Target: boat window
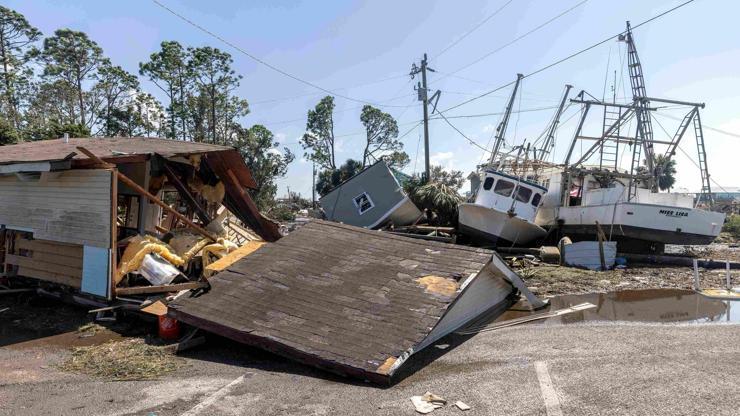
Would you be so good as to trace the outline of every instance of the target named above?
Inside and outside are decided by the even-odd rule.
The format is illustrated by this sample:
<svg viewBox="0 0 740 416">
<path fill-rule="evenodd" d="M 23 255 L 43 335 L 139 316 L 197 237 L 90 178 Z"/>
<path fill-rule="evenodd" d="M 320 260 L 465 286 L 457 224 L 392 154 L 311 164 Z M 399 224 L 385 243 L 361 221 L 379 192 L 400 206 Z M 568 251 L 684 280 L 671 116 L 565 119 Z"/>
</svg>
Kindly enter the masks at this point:
<svg viewBox="0 0 740 416">
<path fill-rule="evenodd" d="M 368 211 L 374 207 L 374 203 L 366 192 L 364 192 L 353 199 L 354 204 L 358 209 L 358 213 L 361 215 Z"/>
<path fill-rule="evenodd" d="M 511 196 L 515 186 L 515 183 L 500 179 L 496 184 L 494 190 L 495 193 L 507 197 Z"/>
<path fill-rule="evenodd" d="M 517 186 L 517 188 L 515 198 L 517 201 L 524 202 L 529 202 L 529 200 L 532 194 L 532 190 L 528 188 L 520 186 Z"/>
<path fill-rule="evenodd" d="M 533 198 L 531 202 L 532 205 L 536 207 L 540 205 L 539 204 L 541 200 L 541 195 L 540 193 L 536 193 Z"/>
<path fill-rule="evenodd" d="M 489 190 L 492 188 L 494 182 L 494 178 L 490 177 L 487 177 L 484 182 L 483 186 L 484 190 L 488 191 Z"/>
</svg>

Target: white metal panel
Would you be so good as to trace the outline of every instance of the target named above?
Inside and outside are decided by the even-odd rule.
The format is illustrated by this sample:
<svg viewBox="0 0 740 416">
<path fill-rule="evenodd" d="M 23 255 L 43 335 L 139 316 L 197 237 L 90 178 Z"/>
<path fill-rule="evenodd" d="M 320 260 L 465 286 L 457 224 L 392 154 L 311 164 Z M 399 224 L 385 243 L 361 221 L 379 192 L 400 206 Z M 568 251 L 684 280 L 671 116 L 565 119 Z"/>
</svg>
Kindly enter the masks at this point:
<svg viewBox="0 0 740 416">
<path fill-rule="evenodd" d="M 22 181 L 14 176 L 0 176 L 0 223 L 10 228 L 33 230 L 34 238 L 53 241 L 107 248 L 110 247 L 111 229 L 111 195 L 112 173 L 106 170 L 70 170 L 40 177 L 38 180 Z"/>
</svg>

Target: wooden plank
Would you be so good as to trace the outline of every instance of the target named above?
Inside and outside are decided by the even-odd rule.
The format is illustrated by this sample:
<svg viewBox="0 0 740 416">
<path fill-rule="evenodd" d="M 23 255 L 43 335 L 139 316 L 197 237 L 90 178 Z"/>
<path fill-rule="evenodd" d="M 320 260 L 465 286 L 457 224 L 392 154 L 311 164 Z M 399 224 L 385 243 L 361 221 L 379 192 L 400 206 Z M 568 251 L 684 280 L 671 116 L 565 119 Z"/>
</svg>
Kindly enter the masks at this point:
<svg viewBox="0 0 740 416">
<path fill-rule="evenodd" d="M 46 262 L 44 260 L 35 258 L 19 256 L 20 255 L 7 254 L 6 256 L 8 264 L 16 265 L 20 267 L 24 267 L 31 268 L 35 270 L 48 271 L 78 278 L 82 278 L 82 269 L 74 267 L 59 265 Z"/>
<path fill-rule="evenodd" d="M 206 271 L 215 272 L 223 270 L 230 266 L 237 261 L 252 253 L 267 243 L 262 241 L 250 241 L 218 260 L 210 264 L 206 267 Z"/>
<path fill-rule="evenodd" d="M 30 259 L 31 257 L 34 261 L 39 259 L 43 264 L 48 264 L 64 266 L 82 270 L 83 261 L 83 257 L 73 257 L 49 253 L 39 252 L 35 251 L 31 253 Z"/>
<path fill-rule="evenodd" d="M 182 183 L 182 182 L 171 166 L 171 163 L 165 163 L 163 167 L 166 175 L 169 181 L 175 188 L 180 195 L 190 206 L 199 217 L 203 224 L 210 224 L 212 221 L 205 209 L 199 204 L 195 198 L 189 191 L 186 185 Z"/>
<path fill-rule="evenodd" d="M 116 288 L 116 294 L 120 296 L 121 295 L 148 294 L 154 293 L 177 292 L 184 290 L 203 288 L 208 286 L 208 284 L 204 282 L 187 282 L 189 283 L 184 283 L 156 286 L 148 286 Z"/>
<path fill-rule="evenodd" d="M 65 243 L 42 240 L 31 240 L 23 238 L 16 238 L 16 249 L 24 249 L 34 252 L 47 253 L 51 253 L 62 256 L 82 259 L 83 251 L 83 246 Z"/>
<path fill-rule="evenodd" d="M 37 279 L 66 285 L 78 289 L 80 288 L 81 278 L 66 275 L 45 270 L 38 270 L 31 267 L 23 266 L 18 268 L 18 275 Z"/>
</svg>

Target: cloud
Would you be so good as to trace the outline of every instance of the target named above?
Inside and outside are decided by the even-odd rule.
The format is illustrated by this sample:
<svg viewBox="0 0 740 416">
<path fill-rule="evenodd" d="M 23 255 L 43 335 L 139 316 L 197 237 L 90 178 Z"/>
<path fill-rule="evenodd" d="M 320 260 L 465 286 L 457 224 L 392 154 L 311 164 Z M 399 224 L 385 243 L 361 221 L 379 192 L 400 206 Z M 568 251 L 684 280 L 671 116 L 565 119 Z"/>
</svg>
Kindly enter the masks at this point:
<svg viewBox="0 0 740 416">
<path fill-rule="evenodd" d="M 430 164 L 442 166 L 444 169 L 449 170 L 454 169 L 457 162 L 454 157 L 454 152 L 449 151 L 447 152 L 438 152 L 430 154 Z"/>
<path fill-rule="evenodd" d="M 496 131 L 497 126 L 489 123 L 489 124 L 484 125 L 482 131 L 485 133 L 491 133 Z"/>
</svg>

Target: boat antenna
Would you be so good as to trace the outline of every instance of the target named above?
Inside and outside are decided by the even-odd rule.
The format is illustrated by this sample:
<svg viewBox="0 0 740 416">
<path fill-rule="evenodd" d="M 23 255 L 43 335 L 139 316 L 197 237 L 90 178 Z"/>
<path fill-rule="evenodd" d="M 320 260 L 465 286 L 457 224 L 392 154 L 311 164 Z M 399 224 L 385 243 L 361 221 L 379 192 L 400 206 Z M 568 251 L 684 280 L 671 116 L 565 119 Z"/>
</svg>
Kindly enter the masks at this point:
<svg viewBox="0 0 740 416">
<path fill-rule="evenodd" d="M 524 76 L 520 72 L 517 77 L 511 96 L 509 100 L 502 119 L 497 128 L 494 143 L 489 161 L 489 165 L 493 165 L 494 162 L 504 140 L 506 131 L 512 110 L 514 102 L 520 83 Z"/>
</svg>

